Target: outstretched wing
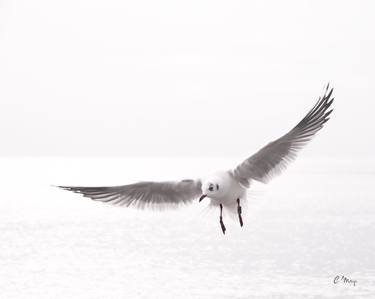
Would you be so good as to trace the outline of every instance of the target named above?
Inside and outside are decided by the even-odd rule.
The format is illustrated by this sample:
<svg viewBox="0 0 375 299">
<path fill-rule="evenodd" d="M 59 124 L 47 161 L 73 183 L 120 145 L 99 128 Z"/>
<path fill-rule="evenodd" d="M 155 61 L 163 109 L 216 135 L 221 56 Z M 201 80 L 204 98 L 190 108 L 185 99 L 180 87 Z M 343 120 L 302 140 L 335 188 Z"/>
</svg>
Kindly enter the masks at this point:
<svg viewBox="0 0 375 299">
<path fill-rule="evenodd" d="M 171 207 L 176 206 L 179 204 L 186 204 L 197 198 L 201 195 L 201 180 L 181 180 L 183 181 L 159 182 L 141 182 L 122 186 L 102 187 L 85 187 L 63 186 L 57 186 L 57 187 L 77 193 L 96 201 L 99 201 L 121 206 L 134 206 L 138 208 L 151 207 Z"/>
<path fill-rule="evenodd" d="M 253 155 L 244 161 L 232 171 L 234 178 L 243 185 L 248 187 L 251 180 L 256 180 L 265 183 L 269 181 L 274 175 L 279 174 L 282 170 L 286 168 L 287 164 L 295 158 L 297 153 L 323 126 L 323 124 L 329 120 L 329 116 L 333 110 L 328 110 L 334 99 L 330 99 L 334 88 L 330 89 L 328 84 L 323 95 L 305 117 L 290 131 L 280 138 L 268 144 Z"/>
</svg>

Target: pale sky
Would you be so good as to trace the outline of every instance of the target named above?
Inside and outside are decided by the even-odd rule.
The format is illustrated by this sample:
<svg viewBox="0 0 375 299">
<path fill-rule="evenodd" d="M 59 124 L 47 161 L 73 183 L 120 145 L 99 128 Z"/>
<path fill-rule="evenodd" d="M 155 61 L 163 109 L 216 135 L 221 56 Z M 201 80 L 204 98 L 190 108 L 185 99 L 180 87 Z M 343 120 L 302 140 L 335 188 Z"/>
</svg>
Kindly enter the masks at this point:
<svg viewBox="0 0 375 299">
<path fill-rule="evenodd" d="M 371 155 L 375 153 L 374 122 L 375 98 L 375 22 L 373 1 L 152 1 L 77 0 L 54 1 L 0 0 L 0 155 L 31 156 L 178 156 L 203 155 L 246 156 L 291 129 L 313 105 L 321 93 L 324 84 L 329 81 L 335 88 L 335 110 L 330 121 L 306 150 L 310 155 Z"/>
</svg>

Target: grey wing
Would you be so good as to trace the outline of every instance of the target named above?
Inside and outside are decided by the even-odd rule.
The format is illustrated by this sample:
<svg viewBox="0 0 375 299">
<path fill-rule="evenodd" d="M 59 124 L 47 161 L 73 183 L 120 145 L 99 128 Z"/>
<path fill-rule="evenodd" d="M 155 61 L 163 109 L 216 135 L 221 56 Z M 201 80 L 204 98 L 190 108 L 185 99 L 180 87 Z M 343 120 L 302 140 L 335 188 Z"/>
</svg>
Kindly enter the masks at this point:
<svg viewBox="0 0 375 299">
<path fill-rule="evenodd" d="M 265 183 L 286 168 L 287 164 L 295 158 L 297 153 L 323 126 L 323 124 L 329 120 L 329 116 L 334 109 L 328 110 L 335 98 L 330 99 L 334 89 L 330 89 L 328 84 L 323 95 L 305 117 L 290 131 L 279 139 L 271 142 L 236 167 L 232 172 L 235 179 L 248 188 L 251 180 L 256 180 Z"/>
<path fill-rule="evenodd" d="M 57 186 L 57 187 L 77 193 L 96 201 L 99 201 L 121 206 L 134 206 L 138 208 L 151 207 L 159 207 L 159 208 L 176 206 L 179 204 L 185 204 L 189 203 L 201 195 L 201 180 L 180 180 L 182 181 L 160 182 L 140 182 L 133 184 L 120 186 L 102 187 L 86 187 L 64 186 Z"/>
</svg>

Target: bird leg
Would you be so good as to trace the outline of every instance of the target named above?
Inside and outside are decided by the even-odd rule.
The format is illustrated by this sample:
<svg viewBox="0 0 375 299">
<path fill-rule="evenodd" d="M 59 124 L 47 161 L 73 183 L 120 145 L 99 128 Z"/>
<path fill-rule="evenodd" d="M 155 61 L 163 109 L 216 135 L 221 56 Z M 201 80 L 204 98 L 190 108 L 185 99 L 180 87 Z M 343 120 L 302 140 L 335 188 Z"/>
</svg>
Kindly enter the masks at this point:
<svg viewBox="0 0 375 299">
<path fill-rule="evenodd" d="M 226 228 L 223 222 L 222 215 L 223 207 L 221 203 L 220 206 L 220 223 L 223 234 L 225 234 Z"/>
<path fill-rule="evenodd" d="M 241 227 L 243 226 L 243 222 L 241 214 L 242 214 L 242 207 L 240 205 L 240 200 L 241 199 L 237 198 L 237 205 L 238 205 L 237 209 L 239 220 Z"/>
</svg>

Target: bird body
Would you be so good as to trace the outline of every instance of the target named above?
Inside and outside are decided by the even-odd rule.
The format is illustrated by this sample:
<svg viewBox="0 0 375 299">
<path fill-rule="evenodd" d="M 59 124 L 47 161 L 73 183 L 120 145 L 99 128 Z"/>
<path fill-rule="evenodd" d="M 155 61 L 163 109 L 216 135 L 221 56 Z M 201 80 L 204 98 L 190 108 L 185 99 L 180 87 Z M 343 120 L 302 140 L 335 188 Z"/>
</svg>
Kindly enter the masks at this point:
<svg viewBox="0 0 375 299">
<path fill-rule="evenodd" d="M 231 170 L 215 173 L 203 179 L 160 182 L 140 182 L 123 186 L 97 187 L 57 186 L 63 189 L 79 193 L 94 200 L 121 206 L 134 206 L 139 208 L 150 207 L 167 207 L 190 203 L 198 198 L 202 200 L 206 197 L 210 199 L 210 207 L 220 207 L 220 224 L 224 235 L 226 230 L 223 221 L 223 208 L 232 212 L 236 211 L 242 227 L 242 204 L 246 199 L 246 191 L 250 186 L 252 181 L 267 183 L 276 175 L 286 168 L 289 162 L 294 160 L 299 150 L 310 141 L 329 119 L 329 115 L 334 111 L 329 109 L 333 101 L 331 97 L 333 90 L 327 85 L 323 95 L 301 121 L 291 130 L 281 137 L 269 143 L 258 151 Z"/>
<path fill-rule="evenodd" d="M 246 188 L 242 186 L 234 177 L 230 171 L 221 171 L 213 174 L 203 179 L 202 180 L 202 194 L 207 194 L 207 196 L 210 200 L 210 205 L 215 207 L 221 204 L 226 208 L 231 209 L 238 204 L 236 202 L 237 198 L 245 200 L 246 198 Z M 209 187 L 213 187 L 213 189 L 211 191 Z"/>
</svg>

